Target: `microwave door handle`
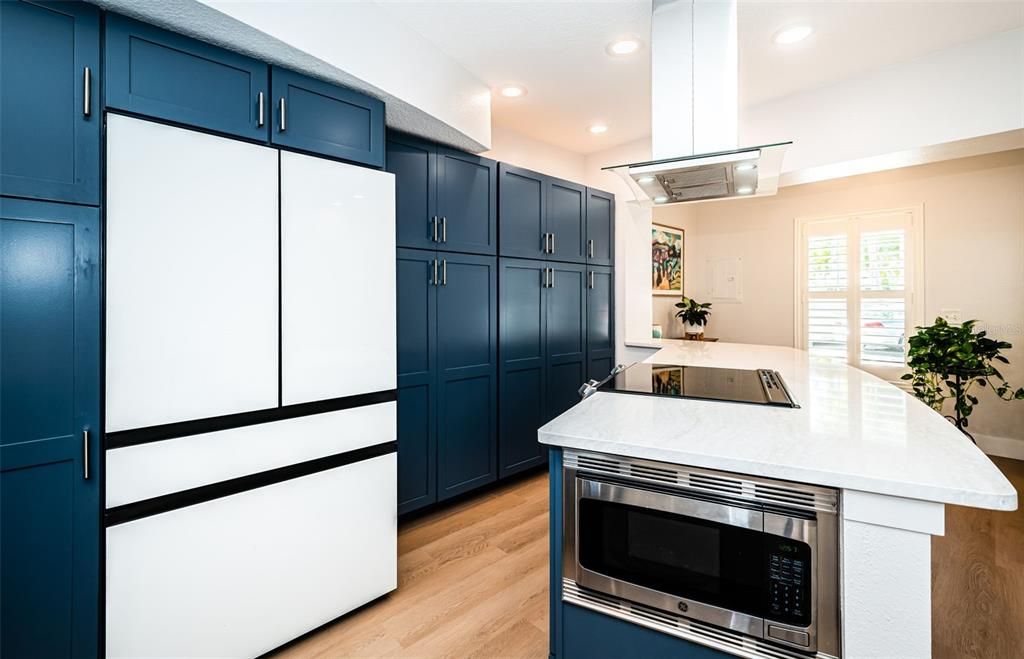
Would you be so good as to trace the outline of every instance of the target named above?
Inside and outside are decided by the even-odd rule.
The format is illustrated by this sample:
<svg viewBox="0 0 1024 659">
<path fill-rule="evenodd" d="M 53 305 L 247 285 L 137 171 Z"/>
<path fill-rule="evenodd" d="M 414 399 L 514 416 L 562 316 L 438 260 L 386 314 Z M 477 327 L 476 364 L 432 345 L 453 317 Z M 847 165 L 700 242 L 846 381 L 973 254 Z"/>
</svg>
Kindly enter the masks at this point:
<svg viewBox="0 0 1024 659">
<path fill-rule="evenodd" d="M 760 531 L 764 531 L 764 513 L 761 511 L 674 495 L 578 477 L 577 499 L 592 499 L 664 512 L 677 515 L 716 522 L 723 524 Z"/>
</svg>

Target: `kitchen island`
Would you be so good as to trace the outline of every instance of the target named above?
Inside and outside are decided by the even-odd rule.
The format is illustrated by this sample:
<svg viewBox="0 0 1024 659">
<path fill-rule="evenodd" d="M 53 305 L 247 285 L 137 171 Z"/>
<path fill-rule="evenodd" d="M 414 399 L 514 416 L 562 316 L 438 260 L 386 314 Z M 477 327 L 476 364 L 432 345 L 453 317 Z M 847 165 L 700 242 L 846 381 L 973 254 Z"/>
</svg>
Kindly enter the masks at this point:
<svg viewBox="0 0 1024 659">
<path fill-rule="evenodd" d="M 931 643 L 930 537 L 944 534 L 944 504 L 1014 511 L 1018 493 L 985 455 L 942 417 L 898 387 L 847 365 L 821 360 L 793 348 L 738 344 L 648 340 L 627 345 L 627 357 L 663 364 L 777 371 L 800 407 L 795 408 L 599 391 L 539 429 L 539 440 L 551 447 L 552 529 L 552 656 L 570 658 L 597 650 L 611 656 L 650 656 L 671 651 L 688 655 L 801 656 L 768 632 L 768 613 L 763 628 L 737 634 L 734 614 L 732 631 L 691 619 L 702 605 L 690 603 L 690 615 L 671 615 L 629 599 L 598 596 L 571 580 L 578 540 L 573 505 L 562 515 L 564 501 L 571 501 L 574 480 L 598 464 L 599 479 L 617 481 L 607 471 L 615 468 L 622 481 L 660 467 L 667 473 L 689 473 L 689 480 L 667 488 L 687 491 L 694 478 L 734 478 L 745 493 L 769 486 L 776 480 L 812 486 L 808 490 L 834 493 L 830 513 L 821 505 L 806 515 L 819 518 L 819 535 L 828 536 L 826 521 L 833 519 L 838 571 L 833 575 L 818 574 L 819 587 L 806 595 L 812 607 L 833 590 L 838 627 L 834 646 L 816 649 L 820 656 L 867 657 L 928 657 Z M 640 634 L 623 647 L 616 647 L 611 629 Z M 763 507 L 766 534 L 772 506 L 754 506 L 737 494 L 740 508 Z M 716 562 L 704 570 L 727 570 Z M 719 581 L 726 584 L 732 576 L 723 573 Z"/>
</svg>

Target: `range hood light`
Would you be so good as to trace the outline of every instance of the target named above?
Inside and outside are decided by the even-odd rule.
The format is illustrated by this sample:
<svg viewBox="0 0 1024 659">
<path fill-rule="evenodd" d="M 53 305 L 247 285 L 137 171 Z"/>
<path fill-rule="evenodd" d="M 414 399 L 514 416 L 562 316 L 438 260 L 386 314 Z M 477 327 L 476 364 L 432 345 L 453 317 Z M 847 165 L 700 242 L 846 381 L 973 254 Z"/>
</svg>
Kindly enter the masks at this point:
<svg viewBox="0 0 1024 659">
<path fill-rule="evenodd" d="M 736 171 L 740 172 L 753 170 L 756 166 L 752 163 L 744 163 L 736 166 L 735 169 Z"/>
<path fill-rule="evenodd" d="M 639 184 L 643 185 L 651 183 L 655 181 L 655 178 L 652 176 L 643 176 L 636 179 Z"/>
<path fill-rule="evenodd" d="M 753 192 L 753 188 L 747 186 L 737 188 L 736 193 L 742 195 L 748 195 Z"/>
</svg>

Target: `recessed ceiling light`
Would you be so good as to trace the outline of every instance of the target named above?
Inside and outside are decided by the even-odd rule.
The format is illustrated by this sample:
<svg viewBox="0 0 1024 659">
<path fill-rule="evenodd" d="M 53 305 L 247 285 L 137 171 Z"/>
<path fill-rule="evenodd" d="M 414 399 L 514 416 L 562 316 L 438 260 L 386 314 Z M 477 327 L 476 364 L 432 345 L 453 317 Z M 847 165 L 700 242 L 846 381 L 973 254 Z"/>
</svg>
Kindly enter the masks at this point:
<svg viewBox="0 0 1024 659">
<path fill-rule="evenodd" d="M 606 50 L 609 55 L 618 56 L 623 56 L 632 54 L 636 52 L 640 49 L 642 44 L 640 40 L 635 38 L 627 38 L 613 41 L 607 46 Z"/>
<path fill-rule="evenodd" d="M 509 98 L 518 98 L 526 95 L 526 88 L 520 85 L 508 84 L 510 85 L 505 85 L 500 88 L 499 93 L 503 96 Z"/>
<path fill-rule="evenodd" d="M 744 195 L 749 194 L 753 192 L 753 188 L 749 187 L 746 186 L 744 187 L 737 188 L 736 192 L 739 194 L 743 194 Z"/>
<path fill-rule="evenodd" d="M 589 127 L 589 131 L 594 134 L 601 134 L 607 132 L 608 126 L 604 124 L 594 124 Z"/>
<path fill-rule="evenodd" d="M 654 182 L 655 178 L 652 176 L 645 176 L 638 179 L 637 180 L 638 183 L 642 184 L 646 184 Z"/>
<path fill-rule="evenodd" d="M 804 40 L 813 32 L 813 28 L 807 25 L 793 25 L 780 30 L 774 35 L 773 39 L 776 44 L 783 45 L 792 44 Z"/>
<path fill-rule="evenodd" d="M 749 171 L 754 169 L 755 165 L 751 163 L 744 163 L 736 166 L 735 169 L 737 171 Z"/>
<path fill-rule="evenodd" d="M 653 199 L 655 203 L 663 203 L 667 201 L 668 201 L 668 197 L 664 196 L 657 196 Z"/>
</svg>

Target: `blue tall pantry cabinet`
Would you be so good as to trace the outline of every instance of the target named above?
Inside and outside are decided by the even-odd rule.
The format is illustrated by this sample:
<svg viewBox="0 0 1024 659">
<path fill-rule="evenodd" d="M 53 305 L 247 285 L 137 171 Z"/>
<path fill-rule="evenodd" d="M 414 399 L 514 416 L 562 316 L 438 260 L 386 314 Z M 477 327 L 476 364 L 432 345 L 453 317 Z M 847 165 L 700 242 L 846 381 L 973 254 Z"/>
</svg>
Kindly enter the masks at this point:
<svg viewBox="0 0 1024 659">
<path fill-rule="evenodd" d="M 0 585 L 0 657 L 96 656 L 99 648 L 100 460 L 100 317 L 101 313 L 100 164 L 100 13 L 89 4 L 57 2 L 1 2 L 0 11 L 0 209 Z"/>
</svg>

